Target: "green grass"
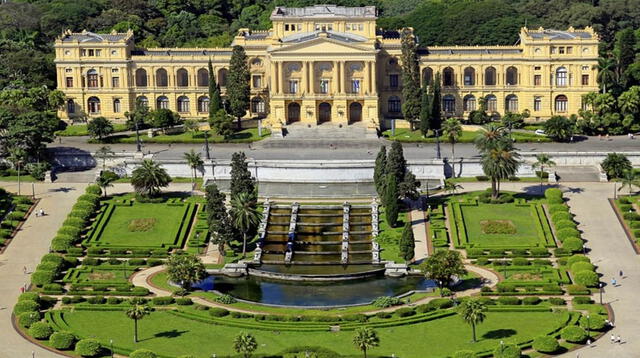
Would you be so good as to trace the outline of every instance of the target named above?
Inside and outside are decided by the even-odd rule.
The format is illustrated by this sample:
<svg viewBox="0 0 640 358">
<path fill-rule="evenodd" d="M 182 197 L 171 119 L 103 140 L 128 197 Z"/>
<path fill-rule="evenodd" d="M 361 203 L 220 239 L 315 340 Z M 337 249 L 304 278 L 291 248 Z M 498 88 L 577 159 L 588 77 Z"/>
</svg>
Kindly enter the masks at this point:
<svg viewBox="0 0 640 358">
<path fill-rule="evenodd" d="M 36 179 L 30 175 L 20 175 L 19 179 L 20 179 L 21 182 L 37 182 L 40 181 Z M 10 175 L 8 176 L 0 176 L 0 181 L 9 181 L 13 182 L 14 181 L 18 182 L 18 176 Z M 23 190 L 27 190 L 26 186 Z"/>
<path fill-rule="evenodd" d="M 165 204 L 145 203 L 135 203 L 130 206 L 116 206 L 113 213 L 109 219 L 104 230 L 96 242 L 103 246 L 116 246 L 125 247 L 148 246 L 156 246 L 169 245 L 174 243 L 185 211 L 188 206 L 169 206 Z M 131 231 L 129 228 L 130 223 L 137 219 L 155 219 L 155 224 L 148 231 Z"/>
<path fill-rule="evenodd" d="M 479 180 L 478 177 L 459 177 L 455 178 L 450 178 L 446 180 L 454 183 L 477 182 L 486 182 L 489 187 L 490 183 L 490 179 L 486 179 Z M 513 179 L 517 179 L 515 180 L 509 179 L 501 181 L 503 182 L 527 182 L 540 183 L 540 177 L 519 177 Z M 548 182 L 548 178 L 543 178 L 543 183 Z"/>
<path fill-rule="evenodd" d="M 89 135 L 86 124 L 75 124 L 73 125 L 69 125 L 63 130 L 59 130 L 54 133 L 58 136 L 87 136 Z M 122 132 L 128 130 L 127 125 L 123 123 L 113 123 L 114 132 Z"/>
<path fill-rule="evenodd" d="M 411 142 L 436 143 L 436 136 L 430 135 L 425 138 L 419 130 L 413 131 L 405 128 L 396 129 L 394 137 L 392 136 L 390 130 L 383 132 L 383 136 L 391 140 L 403 142 Z M 515 142 L 551 142 L 551 138 L 536 135 L 532 133 L 512 132 L 512 137 Z M 463 131 L 461 136 L 458 138 L 457 143 L 472 143 L 475 139 L 477 135 L 477 131 Z M 444 137 L 440 135 L 440 141 L 443 145 L 447 143 Z"/>
<path fill-rule="evenodd" d="M 380 233 L 377 240 L 380 245 L 381 250 L 380 259 L 394 261 L 398 263 L 405 262 L 404 258 L 401 257 L 398 244 L 402 234 L 408 215 L 406 212 L 401 212 L 398 217 L 398 222 L 396 228 L 390 228 L 386 220 L 385 211 L 384 207 L 381 206 L 379 218 L 380 218 L 379 229 Z"/>
<path fill-rule="evenodd" d="M 381 343 L 380 347 L 371 350 L 370 354 L 389 356 L 393 354 L 404 358 L 419 357 L 441 357 L 463 349 L 471 349 L 477 351 L 493 349 L 502 340 L 508 343 L 525 341 L 549 332 L 563 325 L 567 320 L 567 313 L 537 312 L 488 312 L 486 320 L 477 327 L 479 342 L 470 343 L 471 328 L 456 315 L 446 317 L 426 322 L 388 328 L 377 328 Z M 130 350 L 144 348 L 173 357 L 182 354 L 194 354 L 199 357 L 209 357 L 214 353 L 218 355 L 232 354 L 232 340 L 243 329 L 200 322 L 161 311 L 156 311 L 139 322 L 139 332 L 140 342 L 136 344 L 132 343 L 133 323 L 122 311 L 76 311 L 64 313 L 64 319 L 74 333 L 84 337 L 94 337 L 106 344 L 113 338 L 114 346 Z M 322 346 L 346 355 L 355 355 L 359 353 L 351 342 L 353 332 L 322 332 L 278 331 L 254 329 L 250 332 L 255 336 L 259 344 L 258 354 L 270 354 L 277 353 L 288 347 L 299 345 Z"/>
<path fill-rule="evenodd" d="M 209 143 L 221 143 L 225 142 L 232 143 L 246 143 L 255 142 L 266 138 L 270 135 L 270 131 L 263 127 L 262 136 L 259 138 L 257 128 L 250 128 L 235 133 L 225 140 L 223 136 L 209 134 Z M 194 133 L 186 132 L 176 134 L 158 135 L 151 138 L 145 135 L 140 136 L 142 143 L 148 143 L 204 143 L 204 133 L 202 132 Z M 104 140 L 104 142 L 113 143 L 135 143 L 136 139 L 135 133 L 127 136 L 112 136 Z"/>
<path fill-rule="evenodd" d="M 471 244 L 476 247 L 491 246 L 510 246 L 514 245 L 519 246 L 527 245 L 536 246 L 539 242 L 537 230 L 534 223 L 537 219 L 533 214 L 532 207 L 526 206 L 518 206 L 512 203 L 508 204 L 486 204 L 480 203 L 476 206 L 460 205 L 467 235 Z M 482 222 L 488 220 L 508 220 L 516 227 L 516 234 L 486 234 L 482 229 Z"/>
</svg>

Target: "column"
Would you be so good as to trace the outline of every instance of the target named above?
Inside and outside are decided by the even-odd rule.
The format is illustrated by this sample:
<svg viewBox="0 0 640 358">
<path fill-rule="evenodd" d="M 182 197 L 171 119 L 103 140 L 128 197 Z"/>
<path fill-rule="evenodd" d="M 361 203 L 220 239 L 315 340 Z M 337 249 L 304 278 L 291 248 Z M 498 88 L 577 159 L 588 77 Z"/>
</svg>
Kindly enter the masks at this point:
<svg viewBox="0 0 640 358">
<path fill-rule="evenodd" d="M 283 63 L 282 61 L 278 61 L 277 64 L 278 68 L 277 73 L 277 81 L 278 85 L 277 86 L 278 90 L 277 90 L 279 94 L 283 94 L 284 93 L 283 88 Z"/>
<path fill-rule="evenodd" d="M 344 94 L 345 92 L 346 81 L 345 70 L 345 61 L 340 61 L 340 75 L 341 77 L 339 90 L 341 94 Z"/>
<path fill-rule="evenodd" d="M 371 66 L 371 62 L 367 61 L 368 62 L 365 62 L 364 75 L 363 92 L 368 95 L 371 91 Z"/>
<path fill-rule="evenodd" d="M 371 62 L 371 94 L 377 94 L 377 86 L 376 67 L 376 62 Z"/>
<path fill-rule="evenodd" d="M 269 82 L 269 89 L 270 95 L 273 95 L 277 93 L 276 88 L 277 87 L 276 80 L 276 73 L 277 69 L 276 68 L 276 64 L 274 61 L 270 61 Z"/>
<path fill-rule="evenodd" d="M 309 93 L 313 95 L 314 93 L 315 95 L 315 63 L 316 62 L 312 61 L 308 63 L 309 67 L 309 83 L 308 81 L 309 87 Z"/>
<path fill-rule="evenodd" d="M 332 64 L 332 82 L 333 82 L 330 89 L 331 90 L 330 92 L 332 95 L 337 93 L 338 91 L 339 86 L 338 81 L 339 83 L 338 65 L 338 61 L 333 61 Z"/>
<path fill-rule="evenodd" d="M 308 93 L 308 63 L 304 61 L 302 63 L 302 74 L 301 93 L 306 94 Z"/>
</svg>

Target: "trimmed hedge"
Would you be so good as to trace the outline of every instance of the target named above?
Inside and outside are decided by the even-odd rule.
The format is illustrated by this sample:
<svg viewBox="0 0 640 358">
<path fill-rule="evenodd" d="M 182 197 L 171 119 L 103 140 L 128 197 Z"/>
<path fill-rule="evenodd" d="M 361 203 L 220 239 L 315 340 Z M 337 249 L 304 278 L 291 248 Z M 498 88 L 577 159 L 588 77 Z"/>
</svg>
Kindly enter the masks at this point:
<svg viewBox="0 0 640 358">
<path fill-rule="evenodd" d="M 579 323 L 582 328 L 591 330 L 595 330 L 599 331 L 605 328 L 606 324 L 605 323 L 605 319 L 600 316 L 595 315 L 593 316 L 589 316 L 589 320 L 586 316 L 581 316 Z"/>
<path fill-rule="evenodd" d="M 18 302 L 27 301 L 41 302 L 40 301 L 40 297 L 38 293 L 36 292 L 23 292 L 18 298 Z"/>
<path fill-rule="evenodd" d="M 49 339 L 49 337 L 53 334 L 53 330 L 49 324 L 45 322 L 36 322 L 31 325 L 28 331 L 29 335 L 36 339 L 41 340 Z"/>
<path fill-rule="evenodd" d="M 558 342 L 554 337 L 546 336 L 541 336 L 534 339 L 533 343 L 533 347 L 537 352 L 544 353 L 552 353 L 557 352 L 560 346 Z"/>
<path fill-rule="evenodd" d="M 501 344 L 493 350 L 494 358 L 521 358 L 521 348 L 514 344 Z"/>
<path fill-rule="evenodd" d="M 131 358 L 157 358 L 157 354 L 149 350 L 145 349 L 139 349 L 137 350 L 132 352 L 129 356 Z"/>
<path fill-rule="evenodd" d="M 209 314 L 213 317 L 223 317 L 229 315 L 230 313 L 229 311 L 223 308 L 215 307 L 211 307 L 209 310 Z"/>
<path fill-rule="evenodd" d="M 16 315 L 20 315 L 21 313 L 28 312 L 39 311 L 40 307 L 39 303 L 34 301 L 24 300 L 26 301 L 21 301 L 16 304 L 13 309 L 13 313 Z"/>
<path fill-rule="evenodd" d="M 31 327 L 34 323 L 39 322 L 41 319 L 41 313 L 37 311 L 32 311 L 28 312 L 24 312 L 18 315 L 18 322 L 21 327 L 27 328 Z"/>
<path fill-rule="evenodd" d="M 574 272 L 585 271 L 595 271 L 595 266 L 592 264 L 588 262 L 583 261 L 579 261 L 572 264 L 570 269 Z"/>
<path fill-rule="evenodd" d="M 68 350 L 72 348 L 76 338 L 72 333 L 67 332 L 63 331 L 58 331 L 60 332 L 55 332 L 50 336 L 49 340 L 49 344 L 54 348 L 61 350 Z"/>
<path fill-rule="evenodd" d="M 574 343 L 580 343 L 584 342 L 587 338 L 587 333 L 583 328 L 576 326 L 568 326 L 563 328 L 561 332 L 561 338 L 569 342 Z"/>
<path fill-rule="evenodd" d="M 563 242 L 563 247 L 569 251 L 574 252 L 579 252 L 583 249 L 584 243 L 581 238 L 575 237 L 568 237 L 570 238 L 566 238 Z"/>
<path fill-rule="evenodd" d="M 599 278 L 597 274 L 595 272 L 591 271 L 581 271 L 574 274 L 574 280 L 576 284 L 585 286 L 589 287 L 593 287 L 597 286 L 599 282 Z"/>
<path fill-rule="evenodd" d="M 94 357 L 100 354 L 102 350 L 102 346 L 98 340 L 89 338 L 90 339 L 83 339 L 77 342 L 75 348 L 75 353 L 83 357 Z"/>
<path fill-rule="evenodd" d="M 453 354 L 452 358 L 477 358 L 477 356 L 475 352 L 470 350 L 461 350 L 463 351 L 458 351 Z"/>
<path fill-rule="evenodd" d="M 567 258 L 567 264 L 570 266 L 577 262 L 590 262 L 590 260 L 587 256 L 583 255 L 572 255 L 571 257 Z"/>
<path fill-rule="evenodd" d="M 562 242 L 569 238 L 575 238 L 580 237 L 580 233 L 577 229 L 569 228 L 563 228 L 565 229 L 557 230 L 558 241 L 559 240 Z"/>
</svg>

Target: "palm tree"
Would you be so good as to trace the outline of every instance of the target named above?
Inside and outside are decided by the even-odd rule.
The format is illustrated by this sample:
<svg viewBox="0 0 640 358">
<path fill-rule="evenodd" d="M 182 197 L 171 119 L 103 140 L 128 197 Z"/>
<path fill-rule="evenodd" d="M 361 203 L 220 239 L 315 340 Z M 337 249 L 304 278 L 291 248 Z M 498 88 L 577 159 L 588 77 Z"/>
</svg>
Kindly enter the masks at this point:
<svg viewBox="0 0 640 358">
<path fill-rule="evenodd" d="M 102 172 L 98 177 L 96 180 L 96 184 L 103 190 L 103 196 L 106 197 L 107 195 L 107 188 L 113 186 L 112 184 L 116 179 L 117 175 L 113 175 L 105 174 L 105 172 Z M 112 174 L 114 173 L 110 172 L 108 173 Z"/>
<path fill-rule="evenodd" d="M 250 357 L 253 352 L 257 350 L 258 346 L 257 342 L 254 336 L 249 333 L 242 332 L 234 338 L 233 344 L 233 348 L 236 353 L 240 353 L 246 358 Z"/>
<path fill-rule="evenodd" d="M 606 173 L 609 178 L 620 178 L 623 176 L 625 171 L 629 171 L 633 169 L 632 165 L 629 159 L 623 154 L 613 152 L 615 153 L 608 153 L 606 158 L 602 161 L 601 165 L 603 169 Z"/>
<path fill-rule="evenodd" d="M 454 182 L 450 180 L 445 180 L 444 183 L 444 188 L 443 186 L 444 191 L 450 194 L 455 194 L 458 188 L 459 189 L 463 189 L 463 187 L 461 185 Z"/>
<path fill-rule="evenodd" d="M 597 65 L 594 65 L 594 69 L 597 69 L 598 71 L 597 79 L 602 87 L 602 93 L 607 93 L 607 85 L 615 82 L 616 78 L 616 74 L 615 70 L 616 66 L 614 58 L 610 57 L 599 57 Z"/>
<path fill-rule="evenodd" d="M 485 126 L 483 130 L 479 131 L 474 141 L 476 148 L 481 152 L 479 153 L 484 153 L 495 147 L 501 143 L 508 142 L 512 142 L 510 138 L 507 135 L 505 128 L 498 125 L 494 123 L 490 123 Z"/>
<path fill-rule="evenodd" d="M 201 154 L 194 151 L 192 148 L 189 152 L 185 152 L 183 156 L 183 157 L 187 162 L 187 163 L 192 170 L 193 175 L 192 180 L 192 185 L 195 181 L 195 179 L 197 175 L 197 168 L 198 168 L 204 165 L 204 162 L 201 157 Z"/>
<path fill-rule="evenodd" d="M 151 309 L 148 306 L 144 305 L 135 304 L 135 305 L 127 310 L 126 314 L 129 318 L 134 320 L 134 343 L 138 343 L 138 320 L 140 320 L 151 313 Z"/>
<path fill-rule="evenodd" d="M 462 134 L 462 129 L 461 124 L 459 120 L 455 118 L 449 118 L 442 124 L 442 128 L 443 134 L 446 140 L 451 144 L 452 152 L 452 159 L 455 158 L 455 144 Z M 455 178 L 455 169 L 452 161 L 452 167 L 453 175 Z"/>
<path fill-rule="evenodd" d="M 473 342 L 476 342 L 476 325 L 481 323 L 485 320 L 486 316 L 485 311 L 486 311 L 486 307 L 483 303 L 476 299 L 469 299 L 463 301 L 460 305 L 458 313 L 464 321 L 472 326 Z"/>
<path fill-rule="evenodd" d="M 543 176 L 545 167 L 555 166 L 556 164 L 551 158 L 548 154 L 542 153 L 537 155 L 536 156 L 536 162 L 532 164 L 533 169 L 534 168 L 540 168 L 540 188 L 542 191 Z"/>
<path fill-rule="evenodd" d="M 620 177 L 622 186 L 617 190 L 619 191 L 626 187 L 628 188 L 629 195 L 631 195 L 632 189 L 633 186 L 640 188 L 640 181 L 638 177 L 638 174 L 632 170 L 625 170 L 621 179 Z"/>
<path fill-rule="evenodd" d="M 352 341 L 357 348 L 363 352 L 365 358 L 367 357 L 367 350 L 371 348 L 379 346 L 380 340 L 378 336 L 376 331 L 368 327 L 357 328 Z"/>
<path fill-rule="evenodd" d="M 242 255 L 244 258 L 246 253 L 247 237 L 248 233 L 251 229 L 253 227 L 258 224 L 260 220 L 255 196 L 253 193 L 242 192 L 231 199 L 231 208 L 230 213 L 236 227 L 243 232 L 243 248 Z"/>
<path fill-rule="evenodd" d="M 115 152 L 113 151 L 112 150 L 110 146 L 102 146 L 95 152 L 94 156 L 102 160 L 102 170 L 106 170 L 106 160 L 115 156 Z"/>
<path fill-rule="evenodd" d="M 509 142 L 501 142 L 497 146 L 491 149 L 483 155 L 481 163 L 484 173 L 491 178 L 492 199 L 497 199 L 499 194 L 501 180 L 506 179 L 514 175 L 517 171 L 520 164 L 519 159 L 520 155 L 514 149 Z"/>
<path fill-rule="evenodd" d="M 136 192 L 144 196 L 152 196 L 159 193 L 161 187 L 166 187 L 171 182 L 171 178 L 167 173 L 165 169 L 160 166 L 160 164 L 151 160 L 143 160 L 140 166 L 133 170 L 131 180 L 131 182 Z"/>
</svg>

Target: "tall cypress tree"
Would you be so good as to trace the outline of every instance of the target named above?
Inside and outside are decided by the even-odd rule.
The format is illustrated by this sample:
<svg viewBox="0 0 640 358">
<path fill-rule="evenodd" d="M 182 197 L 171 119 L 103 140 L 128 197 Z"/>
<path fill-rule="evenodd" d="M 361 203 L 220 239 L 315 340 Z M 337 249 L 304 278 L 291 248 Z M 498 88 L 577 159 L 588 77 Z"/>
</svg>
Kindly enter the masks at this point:
<svg viewBox="0 0 640 358">
<path fill-rule="evenodd" d="M 238 129 L 241 129 L 241 118 L 245 115 L 250 103 L 250 75 L 247 56 L 243 47 L 237 45 L 233 47 L 229 70 L 229 77 L 227 87 L 227 97 L 230 103 L 230 114 L 237 118 Z"/>
<path fill-rule="evenodd" d="M 386 182 L 385 187 L 384 198 L 383 203 L 385 207 L 385 215 L 387 222 L 390 227 L 396 227 L 399 212 L 398 199 L 398 191 L 396 177 L 390 173 L 386 177 Z"/>
<path fill-rule="evenodd" d="M 402 85 L 402 95 L 403 99 L 402 108 L 402 112 L 405 119 L 413 125 L 420 117 L 420 109 L 421 105 L 420 98 L 420 84 L 419 57 L 417 52 L 418 46 L 415 36 L 410 28 L 404 28 L 401 33 Z"/>
<path fill-rule="evenodd" d="M 248 169 L 248 164 L 246 160 L 246 156 L 244 152 L 237 152 L 232 154 L 231 163 L 231 173 L 230 194 L 232 198 L 243 192 L 256 194 L 255 180 L 252 177 Z"/>
<path fill-rule="evenodd" d="M 410 261 L 415 255 L 415 241 L 414 234 L 412 228 L 411 221 L 408 220 L 405 224 L 399 244 L 399 250 L 401 255 L 405 261 Z"/>
<path fill-rule="evenodd" d="M 406 169 L 406 161 L 403 154 L 403 149 L 402 145 L 398 141 L 394 141 L 391 146 L 387 159 L 386 173 L 389 175 L 393 174 L 397 183 L 401 182 L 404 178 Z"/>
<path fill-rule="evenodd" d="M 619 78 L 626 80 L 625 72 L 629 66 L 633 64 L 636 56 L 636 52 L 637 42 L 635 33 L 631 27 L 618 32 L 616 35 L 616 40 L 614 52 L 615 53 L 618 64 Z"/>
<path fill-rule="evenodd" d="M 212 242 L 218 245 L 220 252 L 223 252 L 225 244 L 236 238 L 238 233 L 235 231 L 225 205 L 225 196 L 218 188 L 216 184 L 212 184 L 207 186 L 205 190 L 206 196 L 205 210 L 207 214 L 207 220 Z"/>
<path fill-rule="evenodd" d="M 442 117 L 441 111 L 442 113 L 441 82 L 441 76 L 439 72 L 435 76 L 433 84 L 433 88 L 431 102 L 431 114 L 429 122 L 430 122 L 429 127 L 433 130 L 441 129 Z"/>
<path fill-rule="evenodd" d="M 374 178 L 373 178 L 377 193 L 379 197 L 383 197 L 384 191 L 387 162 L 386 148 L 385 146 L 381 146 L 380 150 L 377 155 L 375 163 L 374 172 Z"/>
<path fill-rule="evenodd" d="M 422 90 L 420 113 L 420 130 L 423 136 L 426 137 L 430 128 L 430 124 L 431 108 L 432 105 L 431 100 L 431 96 L 426 80 Z"/>
<path fill-rule="evenodd" d="M 209 77 L 209 81 L 208 92 L 210 101 L 209 106 L 209 122 L 213 121 L 215 115 L 222 105 L 222 102 L 220 93 L 220 89 L 216 81 L 215 75 L 212 64 L 211 59 L 209 59 L 208 64 Z"/>
</svg>

